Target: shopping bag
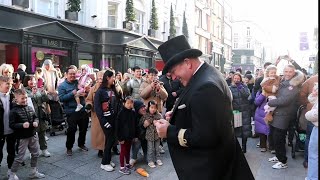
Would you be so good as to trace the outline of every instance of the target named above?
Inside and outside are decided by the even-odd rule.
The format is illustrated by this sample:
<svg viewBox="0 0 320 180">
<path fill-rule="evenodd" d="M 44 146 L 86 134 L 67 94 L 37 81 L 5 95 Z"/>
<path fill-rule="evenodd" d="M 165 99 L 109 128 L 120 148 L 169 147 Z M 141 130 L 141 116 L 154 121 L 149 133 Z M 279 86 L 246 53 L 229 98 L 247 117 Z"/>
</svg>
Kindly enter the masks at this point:
<svg viewBox="0 0 320 180">
<path fill-rule="evenodd" d="M 235 110 L 233 111 L 234 119 L 234 128 L 237 128 L 242 126 L 242 113 L 239 111 Z"/>
</svg>

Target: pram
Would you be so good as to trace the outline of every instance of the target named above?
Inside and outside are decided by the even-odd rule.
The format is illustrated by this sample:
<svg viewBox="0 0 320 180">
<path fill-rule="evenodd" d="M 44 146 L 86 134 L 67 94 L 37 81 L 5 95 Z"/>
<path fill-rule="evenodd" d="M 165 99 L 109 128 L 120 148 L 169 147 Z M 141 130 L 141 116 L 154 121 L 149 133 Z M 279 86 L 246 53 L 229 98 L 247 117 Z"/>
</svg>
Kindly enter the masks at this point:
<svg viewBox="0 0 320 180">
<path fill-rule="evenodd" d="M 307 120 L 305 119 L 306 107 L 307 106 L 301 105 L 298 110 L 297 113 L 297 117 L 295 118 L 295 122 L 293 130 L 294 130 L 295 143 L 293 140 L 292 149 L 292 158 L 295 158 L 295 153 L 298 152 L 304 152 L 304 149 L 306 137 L 306 126 Z"/>
<path fill-rule="evenodd" d="M 65 130 L 65 132 L 63 133 L 67 134 L 67 127 L 66 116 L 63 110 L 62 106 L 59 101 L 54 101 L 50 100 L 49 102 L 50 110 L 51 108 L 51 113 L 49 119 L 49 127 L 48 129 L 50 133 L 50 136 L 55 136 L 57 131 L 61 131 Z"/>
</svg>

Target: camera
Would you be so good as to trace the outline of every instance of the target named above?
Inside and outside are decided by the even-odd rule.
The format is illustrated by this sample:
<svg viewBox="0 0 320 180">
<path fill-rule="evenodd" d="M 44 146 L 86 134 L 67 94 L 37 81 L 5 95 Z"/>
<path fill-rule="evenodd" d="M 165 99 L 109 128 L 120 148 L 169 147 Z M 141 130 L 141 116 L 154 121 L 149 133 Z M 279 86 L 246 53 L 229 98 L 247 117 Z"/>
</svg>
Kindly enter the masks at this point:
<svg viewBox="0 0 320 180">
<path fill-rule="evenodd" d="M 154 80 L 153 82 L 157 85 L 159 83 L 161 85 L 165 84 L 164 83 L 158 80 Z"/>
</svg>

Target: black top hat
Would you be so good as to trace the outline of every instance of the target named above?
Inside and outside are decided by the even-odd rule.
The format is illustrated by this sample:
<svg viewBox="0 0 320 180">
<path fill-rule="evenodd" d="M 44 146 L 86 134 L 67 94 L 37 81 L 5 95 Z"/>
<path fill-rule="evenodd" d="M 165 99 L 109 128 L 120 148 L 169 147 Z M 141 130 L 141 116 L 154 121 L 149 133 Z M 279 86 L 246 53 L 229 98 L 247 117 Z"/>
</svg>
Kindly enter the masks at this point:
<svg viewBox="0 0 320 180">
<path fill-rule="evenodd" d="M 165 64 L 162 74 L 166 74 L 173 66 L 181 62 L 186 58 L 198 57 L 202 55 L 202 53 L 200 50 L 191 48 L 185 36 L 181 35 L 173 38 L 167 41 L 158 47 L 158 50 Z"/>
</svg>

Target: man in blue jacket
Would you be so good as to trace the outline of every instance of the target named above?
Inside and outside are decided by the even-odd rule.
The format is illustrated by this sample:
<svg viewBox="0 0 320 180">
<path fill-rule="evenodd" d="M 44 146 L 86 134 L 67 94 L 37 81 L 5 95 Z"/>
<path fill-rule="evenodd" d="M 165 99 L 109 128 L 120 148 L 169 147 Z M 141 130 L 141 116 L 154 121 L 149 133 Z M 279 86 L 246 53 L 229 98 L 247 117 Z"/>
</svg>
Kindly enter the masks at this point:
<svg viewBox="0 0 320 180">
<path fill-rule="evenodd" d="M 69 68 L 66 71 L 67 77 L 65 81 L 58 87 L 58 93 L 60 101 L 63 103 L 64 109 L 67 116 L 67 121 L 68 125 L 67 134 L 66 146 L 67 150 L 66 154 L 69 156 L 72 156 L 72 148 L 75 141 L 75 134 L 77 130 L 77 125 L 79 128 L 78 147 L 84 151 L 88 151 L 88 149 L 85 145 L 86 134 L 88 126 L 89 120 L 88 115 L 84 109 L 85 105 L 85 100 L 86 92 L 80 95 L 80 100 L 83 107 L 80 111 L 76 112 L 75 110 L 77 106 L 74 96 L 76 94 L 78 85 L 78 81 L 75 77 L 76 73 L 75 69 Z"/>
</svg>

